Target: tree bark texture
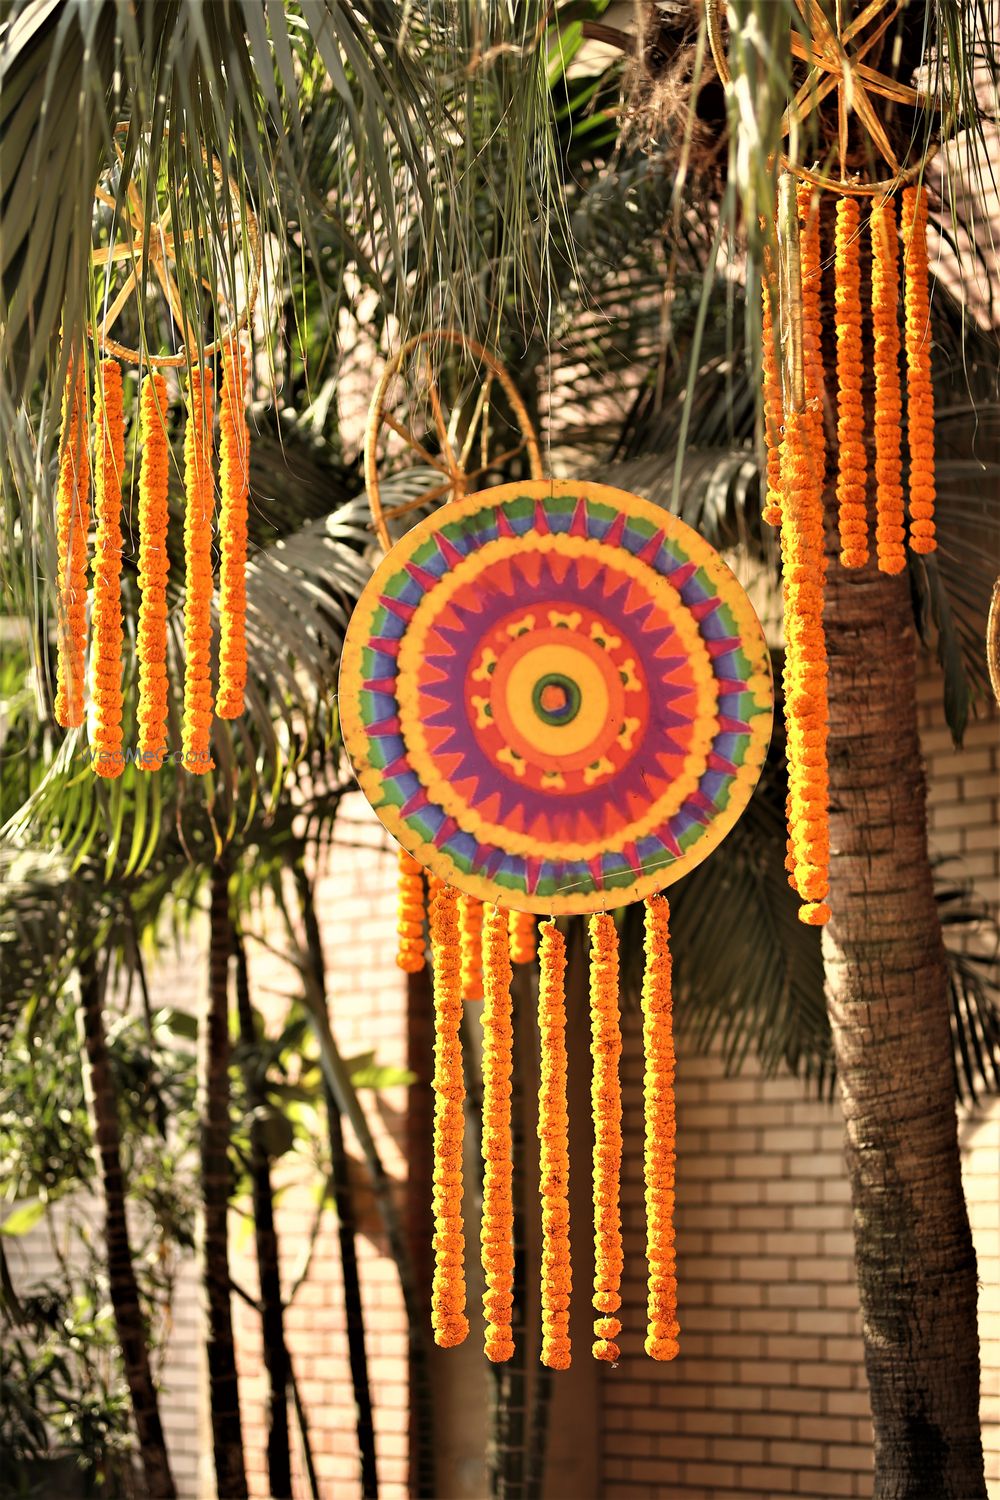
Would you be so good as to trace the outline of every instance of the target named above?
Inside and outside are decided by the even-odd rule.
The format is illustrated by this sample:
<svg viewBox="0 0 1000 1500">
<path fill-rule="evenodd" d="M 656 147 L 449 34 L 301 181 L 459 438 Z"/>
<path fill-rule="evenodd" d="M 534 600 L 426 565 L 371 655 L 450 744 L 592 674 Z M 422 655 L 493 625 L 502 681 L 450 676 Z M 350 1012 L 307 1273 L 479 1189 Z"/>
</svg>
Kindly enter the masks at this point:
<svg viewBox="0 0 1000 1500">
<path fill-rule="evenodd" d="M 272 1500 L 293 1500 L 288 1413 L 289 1357 L 285 1334 L 277 1233 L 274 1220 L 274 1208 L 269 1157 L 256 1111 L 266 1102 L 255 1078 L 252 1053 L 245 1070 L 247 1103 L 250 1113 L 250 1172 L 259 1285 L 263 1360 L 268 1380 L 267 1421 L 267 1454 L 268 1478 Z M 256 1044 L 246 953 L 242 939 L 234 933 L 237 1001 L 241 1042 L 251 1050 Z"/>
<path fill-rule="evenodd" d="M 856 1258 L 875 1439 L 876 1500 L 975 1500 L 986 1495 L 978 1413 L 979 1387 L 976 1263 L 961 1178 L 945 958 L 927 847 L 926 790 L 917 730 L 915 633 L 906 579 L 881 575 L 873 564 L 851 573 L 834 562 L 829 569 L 826 613 L 830 676 L 831 921 L 823 937 L 830 1013 L 846 1127 L 846 1152 L 853 1199 Z"/>
<path fill-rule="evenodd" d="M 202 1202 L 199 1240 L 203 1295 L 207 1327 L 207 1356 L 213 1449 L 218 1500 L 246 1500 L 247 1490 L 231 1309 L 231 1291 L 228 1258 L 228 1206 L 231 1192 L 229 1094 L 229 962 L 232 949 L 227 864 L 218 861 L 213 867 L 211 881 L 209 986 L 199 1029 L 199 1098 Z"/>
<path fill-rule="evenodd" d="M 146 1493 L 155 1500 L 173 1500 L 176 1494 L 159 1413 L 157 1392 L 151 1372 L 145 1322 L 142 1311 L 130 1245 L 126 1211 L 126 1191 L 121 1158 L 117 1098 L 106 1046 L 102 1008 L 102 982 L 92 962 L 81 970 L 80 1018 L 87 1066 L 85 1073 L 98 1170 L 104 1196 L 106 1255 L 111 1300 L 138 1439 Z"/>
</svg>

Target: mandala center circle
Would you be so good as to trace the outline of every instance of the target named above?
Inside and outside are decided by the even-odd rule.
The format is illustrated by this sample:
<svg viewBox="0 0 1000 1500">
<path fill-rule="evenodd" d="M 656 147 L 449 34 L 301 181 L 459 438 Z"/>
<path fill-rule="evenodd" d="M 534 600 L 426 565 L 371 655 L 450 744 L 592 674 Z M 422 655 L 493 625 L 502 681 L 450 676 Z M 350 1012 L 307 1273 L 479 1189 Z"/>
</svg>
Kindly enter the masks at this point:
<svg viewBox="0 0 1000 1500">
<path fill-rule="evenodd" d="M 579 713 L 582 699 L 579 688 L 573 680 L 557 673 L 546 673 L 536 682 L 532 695 L 532 704 L 538 717 L 548 724 L 557 726 L 570 724 Z"/>
</svg>

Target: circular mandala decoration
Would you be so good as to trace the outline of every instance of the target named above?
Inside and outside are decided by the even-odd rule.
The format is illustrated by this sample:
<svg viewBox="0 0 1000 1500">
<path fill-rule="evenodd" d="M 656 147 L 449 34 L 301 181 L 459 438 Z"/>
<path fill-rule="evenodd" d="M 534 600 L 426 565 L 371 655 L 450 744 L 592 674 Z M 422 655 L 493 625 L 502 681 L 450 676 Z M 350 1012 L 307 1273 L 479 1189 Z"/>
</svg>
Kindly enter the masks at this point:
<svg viewBox="0 0 1000 1500">
<path fill-rule="evenodd" d="M 537 481 L 502 486 L 446 506 L 413 529 L 387 555 L 366 587 L 346 633 L 340 684 L 342 731 L 361 786 L 387 830 L 433 872 L 460 890 L 505 907 L 549 914 L 602 910 L 639 899 L 672 883 L 715 848 L 745 809 L 765 758 L 773 715 L 770 665 L 761 627 L 740 584 L 712 548 L 687 526 L 655 505 L 621 491 L 590 483 Z"/>
</svg>

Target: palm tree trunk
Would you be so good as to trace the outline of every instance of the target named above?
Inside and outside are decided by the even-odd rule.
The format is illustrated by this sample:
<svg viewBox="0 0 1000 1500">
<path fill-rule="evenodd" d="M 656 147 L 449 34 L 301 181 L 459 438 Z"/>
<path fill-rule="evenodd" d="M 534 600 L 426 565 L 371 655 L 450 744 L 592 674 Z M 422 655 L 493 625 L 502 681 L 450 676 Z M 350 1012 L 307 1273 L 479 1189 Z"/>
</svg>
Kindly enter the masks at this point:
<svg viewBox="0 0 1000 1500">
<path fill-rule="evenodd" d="M 117 1097 L 107 1052 L 103 1021 L 103 984 L 92 958 L 81 967 L 79 1015 L 86 1061 L 85 1078 L 99 1174 L 104 1196 L 107 1268 L 112 1306 L 138 1436 L 146 1493 L 157 1500 L 173 1500 L 176 1494 L 159 1414 L 157 1392 L 152 1378 L 145 1326 L 134 1269 L 127 1224 L 125 1183 L 121 1160 Z"/>
<path fill-rule="evenodd" d="M 906 579 L 883 576 L 871 564 L 859 574 L 834 565 L 828 575 L 827 630 L 830 672 L 831 922 L 823 937 L 830 1013 L 846 1126 L 847 1160 L 854 1206 L 856 1258 L 875 1439 L 876 1500 L 974 1500 L 986 1495 L 978 1414 L 979 1394 L 976 1263 L 961 1180 L 945 960 L 928 856 L 924 777 L 917 731 L 914 627 Z"/>
<path fill-rule="evenodd" d="M 248 1493 L 244 1459 L 238 1385 L 231 1312 L 231 1291 L 228 1258 L 228 1210 L 231 1187 L 229 1155 L 229 994 L 228 975 L 232 933 L 228 886 L 228 865 L 221 859 L 211 867 L 210 956 L 208 994 L 199 1029 L 199 1093 L 202 1207 L 199 1226 L 202 1282 L 207 1324 L 207 1356 L 214 1463 L 219 1500 L 246 1500 Z"/>
<path fill-rule="evenodd" d="M 273 1500 L 293 1500 L 288 1413 L 289 1355 L 285 1337 L 283 1304 L 269 1156 L 262 1137 L 261 1124 L 256 1112 L 264 1102 L 263 1092 L 255 1080 L 252 1051 L 245 1070 L 247 1102 L 250 1113 L 250 1172 L 259 1285 L 263 1358 L 268 1380 L 267 1427 L 267 1456 L 269 1492 Z M 236 957 L 236 990 L 241 1043 L 250 1050 L 256 1043 L 245 946 L 240 935 L 232 931 Z"/>
<path fill-rule="evenodd" d="M 350 1370 L 355 1401 L 362 1495 L 367 1500 L 378 1495 L 374 1423 L 369 1379 L 364 1317 L 356 1243 L 357 1224 L 339 1106 L 329 1082 L 325 1080 L 324 1089 L 331 1157 L 332 1189 L 338 1220 Z M 295 870 L 309 962 L 317 986 L 325 995 L 325 961 L 311 883 L 300 863 Z"/>
</svg>

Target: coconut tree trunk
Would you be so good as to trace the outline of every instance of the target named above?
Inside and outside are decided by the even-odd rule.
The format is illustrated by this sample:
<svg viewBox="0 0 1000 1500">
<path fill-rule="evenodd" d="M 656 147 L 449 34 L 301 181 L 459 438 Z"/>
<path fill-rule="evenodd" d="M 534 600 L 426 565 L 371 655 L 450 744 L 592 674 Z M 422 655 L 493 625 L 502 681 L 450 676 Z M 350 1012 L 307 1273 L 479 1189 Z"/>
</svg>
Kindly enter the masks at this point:
<svg viewBox="0 0 1000 1500">
<path fill-rule="evenodd" d="M 206 1346 L 215 1474 L 219 1500 L 246 1500 L 248 1493 L 244 1459 L 237 1374 L 231 1312 L 231 1291 L 228 1257 L 228 1208 L 231 1189 L 229 1154 L 229 964 L 232 948 L 232 928 L 229 906 L 228 865 L 220 860 L 212 867 L 211 884 L 209 986 L 199 1029 L 199 1095 L 202 1203 L 199 1230 L 203 1297 L 207 1324 Z"/>
<path fill-rule="evenodd" d="M 121 1160 L 117 1099 L 107 1051 L 103 1021 L 103 985 L 92 960 L 81 967 L 79 1015 L 86 1061 L 85 1080 L 99 1175 L 104 1195 L 106 1258 L 111 1300 L 139 1444 L 146 1493 L 157 1500 L 173 1500 L 176 1494 L 159 1413 L 157 1392 L 152 1378 L 146 1332 L 133 1263 L 126 1212 L 125 1182 Z"/>
<path fill-rule="evenodd" d="M 257 1111 L 264 1102 L 263 1092 L 255 1079 L 252 1054 L 245 1070 L 247 1102 L 250 1113 L 250 1172 L 259 1285 L 263 1360 L 268 1380 L 267 1423 L 267 1456 L 269 1491 L 272 1500 L 293 1500 L 288 1414 L 289 1356 L 285 1335 L 279 1257 L 269 1159 Z M 239 934 L 232 932 L 236 957 L 236 990 L 241 1043 L 251 1050 L 256 1043 L 245 946 Z"/>
<path fill-rule="evenodd" d="M 846 1151 L 853 1201 L 857 1269 L 875 1440 L 876 1500 L 974 1500 L 986 1495 L 980 1434 L 976 1262 L 961 1181 L 945 959 L 928 858 L 925 783 L 917 732 L 915 639 L 907 579 L 887 577 L 870 565 L 858 574 L 831 565 L 828 578 L 827 628 L 830 674 L 831 921 L 823 936 L 830 1012 L 846 1126 Z"/>
</svg>

